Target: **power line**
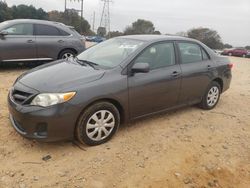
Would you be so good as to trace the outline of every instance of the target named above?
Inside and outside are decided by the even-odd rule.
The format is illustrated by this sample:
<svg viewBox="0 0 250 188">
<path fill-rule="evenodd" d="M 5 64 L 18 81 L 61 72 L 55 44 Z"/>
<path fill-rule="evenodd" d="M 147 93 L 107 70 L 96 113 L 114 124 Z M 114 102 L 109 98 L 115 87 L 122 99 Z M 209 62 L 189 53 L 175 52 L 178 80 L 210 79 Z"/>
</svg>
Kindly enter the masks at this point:
<svg viewBox="0 0 250 188">
<path fill-rule="evenodd" d="M 111 0 L 100 0 L 103 1 L 103 8 L 101 17 L 100 26 L 100 27 L 104 27 L 106 29 L 107 33 L 110 33 L 110 27 L 111 23 L 110 18 L 110 3 L 113 1 Z"/>
</svg>

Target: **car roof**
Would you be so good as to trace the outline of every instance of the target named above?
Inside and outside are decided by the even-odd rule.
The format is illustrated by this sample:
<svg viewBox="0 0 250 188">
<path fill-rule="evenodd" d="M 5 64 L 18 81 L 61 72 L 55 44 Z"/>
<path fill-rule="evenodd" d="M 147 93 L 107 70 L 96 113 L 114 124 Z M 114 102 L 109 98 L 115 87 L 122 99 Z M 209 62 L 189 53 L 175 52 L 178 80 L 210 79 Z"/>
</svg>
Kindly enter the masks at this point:
<svg viewBox="0 0 250 188">
<path fill-rule="evenodd" d="M 170 35 L 157 35 L 151 34 L 153 35 L 130 35 L 117 37 L 117 38 L 126 39 L 139 40 L 144 42 L 148 44 L 155 43 L 155 42 L 170 41 L 181 41 L 190 42 L 194 42 L 201 45 L 205 50 L 209 53 L 210 57 L 217 56 L 213 50 L 212 50 L 207 46 L 201 42 L 197 40 L 185 37 Z"/>
<path fill-rule="evenodd" d="M 139 40 L 147 42 L 154 42 L 166 40 L 181 40 L 197 42 L 197 40 L 192 39 L 184 37 L 177 36 L 171 35 L 155 35 L 151 34 L 153 35 L 129 35 L 117 37 L 118 38 L 130 39 Z"/>
<path fill-rule="evenodd" d="M 70 27 L 72 26 L 68 26 L 62 23 L 58 22 L 50 21 L 46 20 L 30 19 L 16 19 L 12 20 L 5 21 L 8 22 L 10 24 L 26 23 L 34 23 L 41 24 L 52 25 L 63 26 Z"/>
</svg>

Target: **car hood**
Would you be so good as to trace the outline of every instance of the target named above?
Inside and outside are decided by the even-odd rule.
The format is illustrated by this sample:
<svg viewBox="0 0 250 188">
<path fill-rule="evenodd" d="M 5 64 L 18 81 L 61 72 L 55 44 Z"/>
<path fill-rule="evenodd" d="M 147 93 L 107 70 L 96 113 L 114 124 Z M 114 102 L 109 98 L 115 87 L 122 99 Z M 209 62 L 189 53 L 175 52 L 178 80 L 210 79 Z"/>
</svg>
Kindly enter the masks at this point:
<svg viewBox="0 0 250 188">
<path fill-rule="evenodd" d="M 17 81 L 26 86 L 34 89 L 40 92 L 63 92 L 67 91 L 67 89 L 80 86 L 87 83 L 92 82 L 101 78 L 104 74 L 106 70 L 97 70 L 92 67 L 88 66 L 84 66 L 77 63 L 72 60 L 62 60 L 58 61 L 34 68 L 20 76 Z"/>
</svg>

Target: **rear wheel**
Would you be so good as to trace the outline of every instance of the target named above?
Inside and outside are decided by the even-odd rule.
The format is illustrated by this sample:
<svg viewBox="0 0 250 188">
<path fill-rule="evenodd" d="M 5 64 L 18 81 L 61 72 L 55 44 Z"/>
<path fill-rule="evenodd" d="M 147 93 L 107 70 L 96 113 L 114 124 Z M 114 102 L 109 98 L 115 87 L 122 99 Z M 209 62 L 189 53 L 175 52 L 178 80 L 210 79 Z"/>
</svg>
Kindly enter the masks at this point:
<svg viewBox="0 0 250 188">
<path fill-rule="evenodd" d="M 68 50 L 70 49 L 66 50 L 63 50 L 59 55 L 59 59 L 67 59 L 75 56 L 77 54 L 72 50 Z"/>
<path fill-rule="evenodd" d="M 217 104 L 219 102 L 221 91 L 221 87 L 219 83 L 214 81 L 209 85 L 209 86 L 205 94 L 204 95 L 202 100 L 200 104 L 200 107 L 206 110 L 210 110 L 214 108 Z"/>
<path fill-rule="evenodd" d="M 76 127 L 76 138 L 77 138 L 79 142 L 92 146 L 99 145 L 106 142 L 112 138 L 112 137 L 116 132 L 120 124 L 120 116 L 119 112 L 116 107 L 112 104 L 108 102 L 99 102 L 94 104 L 84 111 L 79 119 L 79 120 Z"/>
</svg>

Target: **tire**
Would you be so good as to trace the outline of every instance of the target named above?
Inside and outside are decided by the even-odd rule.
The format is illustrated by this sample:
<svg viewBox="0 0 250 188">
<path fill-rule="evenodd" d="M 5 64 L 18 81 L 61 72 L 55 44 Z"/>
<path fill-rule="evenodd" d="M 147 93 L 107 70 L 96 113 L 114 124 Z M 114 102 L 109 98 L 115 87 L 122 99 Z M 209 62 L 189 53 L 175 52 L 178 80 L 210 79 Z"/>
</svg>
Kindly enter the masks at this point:
<svg viewBox="0 0 250 188">
<path fill-rule="evenodd" d="M 67 49 L 68 50 L 64 50 L 59 54 L 58 59 L 66 59 L 70 57 L 74 57 L 76 54 L 73 50 Z"/>
<path fill-rule="evenodd" d="M 209 86 L 205 93 L 199 106 L 203 109 L 207 110 L 211 110 L 211 109 L 215 108 L 219 101 L 221 92 L 221 87 L 219 83 L 214 81 L 209 85 Z M 210 95 L 211 97 L 208 96 Z"/>
<path fill-rule="evenodd" d="M 120 123 L 120 114 L 117 108 L 112 104 L 104 101 L 105 102 L 99 102 L 94 104 L 88 108 L 82 113 L 76 126 L 76 137 L 79 142 L 83 144 L 86 144 L 90 146 L 94 146 L 102 144 L 110 140 L 116 132 L 118 130 Z"/>
<path fill-rule="evenodd" d="M 243 54 L 242 57 L 245 58 L 246 58 L 246 54 Z"/>
<path fill-rule="evenodd" d="M 234 54 L 230 53 L 227 55 L 231 56 Z"/>
</svg>

